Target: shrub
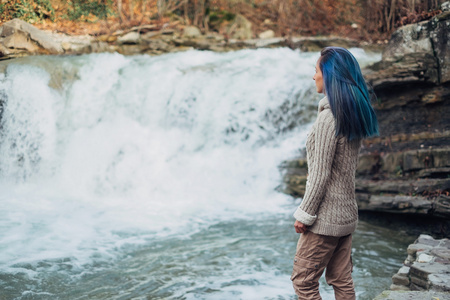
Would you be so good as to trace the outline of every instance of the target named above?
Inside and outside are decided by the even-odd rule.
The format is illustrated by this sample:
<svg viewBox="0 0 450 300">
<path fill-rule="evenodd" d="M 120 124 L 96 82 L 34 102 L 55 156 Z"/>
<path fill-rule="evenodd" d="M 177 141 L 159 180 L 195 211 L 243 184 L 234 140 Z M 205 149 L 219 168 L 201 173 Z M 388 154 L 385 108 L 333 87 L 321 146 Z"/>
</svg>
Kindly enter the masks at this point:
<svg viewBox="0 0 450 300">
<path fill-rule="evenodd" d="M 99 0 L 101 1 L 93 0 L 69 0 L 70 7 L 68 8 L 67 17 L 71 20 L 76 20 L 93 15 L 101 19 L 105 19 L 113 12 L 111 8 L 112 5 L 111 0 Z"/>
<path fill-rule="evenodd" d="M 49 0 L 11 0 L 4 3 L 0 4 L 0 21 L 6 21 L 14 18 L 18 18 L 33 23 L 39 21 L 43 19 L 49 19 L 54 20 L 55 13 L 53 8 Z"/>
</svg>

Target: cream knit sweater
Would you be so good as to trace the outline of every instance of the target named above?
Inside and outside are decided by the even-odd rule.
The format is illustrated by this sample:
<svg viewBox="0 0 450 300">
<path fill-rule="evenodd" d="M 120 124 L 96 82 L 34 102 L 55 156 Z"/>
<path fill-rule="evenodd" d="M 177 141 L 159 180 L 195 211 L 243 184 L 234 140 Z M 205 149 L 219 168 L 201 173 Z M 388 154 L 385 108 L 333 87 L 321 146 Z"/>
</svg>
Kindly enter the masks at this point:
<svg viewBox="0 0 450 300">
<path fill-rule="evenodd" d="M 355 197 L 355 173 L 358 160 L 358 156 L 361 145 L 361 140 L 348 141 L 346 137 L 341 136 L 335 137 L 335 121 L 326 97 L 319 102 L 318 116 L 308 136 L 306 145 L 308 169 L 308 179 L 306 185 L 306 192 L 300 205 L 294 214 L 295 219 L 308 226 L 310 231 L 317 234 L 332 236 L 345 236 L 355 231 L 358 220 L 358 209 Z"/>
</svg>

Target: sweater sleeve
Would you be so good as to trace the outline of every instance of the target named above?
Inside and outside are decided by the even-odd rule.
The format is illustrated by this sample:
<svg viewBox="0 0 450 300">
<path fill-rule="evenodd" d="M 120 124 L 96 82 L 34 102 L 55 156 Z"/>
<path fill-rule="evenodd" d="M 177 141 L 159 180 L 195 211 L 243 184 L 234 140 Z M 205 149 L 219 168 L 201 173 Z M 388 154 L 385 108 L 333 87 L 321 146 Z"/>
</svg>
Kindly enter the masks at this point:
<svg viewBox="0 0 450 300">
<path fill-rule="evenodd" d="M 309 173 L 304 197 L 300 205 L 294 214 L 295 218 L 302 223 L 309 226 L 313 224 L 317 218 L 316 213 L 319 206 L 323 199 L 327 187 L 327 183 L 331 175 L 332 167 L 336 149 L 337 139 L 335 135 L 335 124 L 331 111 L 327 110 L 319 114 L 315 129 L 314 150 L 314 158 L 312 166 L 308 166 L 308 171 Z"/>
</svg>

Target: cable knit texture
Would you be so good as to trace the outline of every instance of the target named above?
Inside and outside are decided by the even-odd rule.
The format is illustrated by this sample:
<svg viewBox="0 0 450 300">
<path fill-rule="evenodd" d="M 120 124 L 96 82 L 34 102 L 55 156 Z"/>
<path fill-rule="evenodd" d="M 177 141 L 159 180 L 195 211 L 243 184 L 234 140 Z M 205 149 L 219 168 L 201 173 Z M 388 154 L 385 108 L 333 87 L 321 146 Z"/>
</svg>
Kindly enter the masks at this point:
<svg viewBox="0 0 450 300">
<path fill-rule="evenodd" d="M 340 136 L 336 137 L 335 121 L 326 97 L 319 102 L 318 116 L 308 136 L 306 145 L 308 169 L 308 177 L 306 185 L 306 192 L 300 205 L 294 214 L 295 219 L 308 226 L 310 231 L 317 234 L 332 236 L 345 236 L 355 231 L 358 220 L 358 210 L 355 195 L 355 173 L 358 160 L 358 156 L 361 145 L 361 140 L 348 141 L 346 137 Z"/>
</svg>

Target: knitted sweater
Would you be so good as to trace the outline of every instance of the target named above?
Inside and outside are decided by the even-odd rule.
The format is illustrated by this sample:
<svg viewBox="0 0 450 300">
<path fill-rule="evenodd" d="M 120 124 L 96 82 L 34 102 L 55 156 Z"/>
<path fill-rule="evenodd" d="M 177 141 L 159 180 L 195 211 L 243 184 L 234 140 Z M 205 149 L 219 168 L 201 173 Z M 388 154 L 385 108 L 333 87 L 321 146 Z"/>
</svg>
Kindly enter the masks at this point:
<svg viewBox="0 0 450 300">
<path fill-rule="evenodd" d="M 306 145 L 308 169 L 308 176 L 305 194 L 301 203 L 294 215 L 297 220 L 308 226 L 310 231 L 317 234 L 332 236 L 345 236 L 355 231 L 358 220 L 358 209 L 355 197 L 355 173 L 358 160 L 358 156 L 361 145 L 361 140 L 348 141 L 346 137 L 340 136 L 336 137 L 335 120 L 326 97 L 319 102 L 318 116 L 308 136 Z"/>
</svg>

